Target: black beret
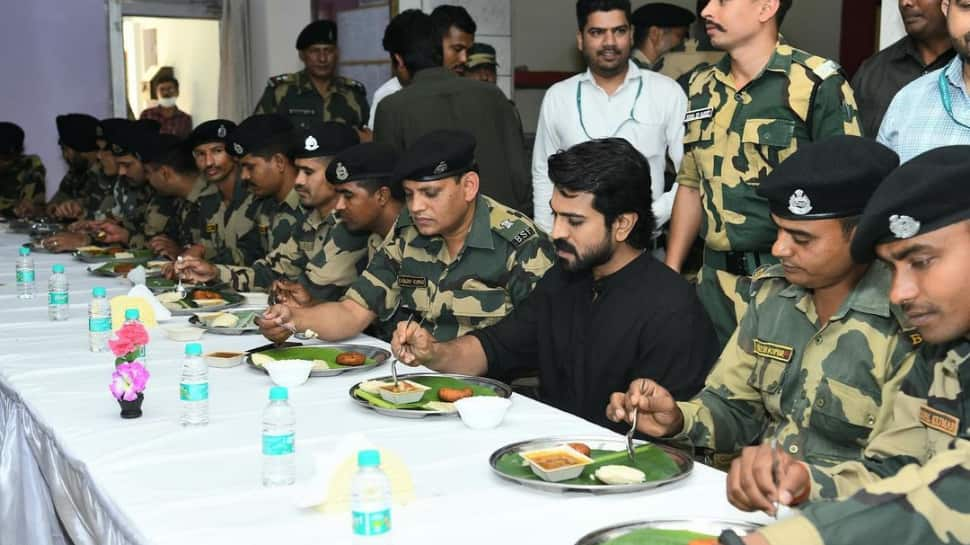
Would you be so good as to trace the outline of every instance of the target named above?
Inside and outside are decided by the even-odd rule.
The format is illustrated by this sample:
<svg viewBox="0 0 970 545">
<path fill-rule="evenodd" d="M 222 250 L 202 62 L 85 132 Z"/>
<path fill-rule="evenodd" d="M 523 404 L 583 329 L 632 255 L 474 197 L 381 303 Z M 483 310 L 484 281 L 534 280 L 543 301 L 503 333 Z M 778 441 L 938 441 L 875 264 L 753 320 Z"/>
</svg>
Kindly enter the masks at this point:
<svg viewBox="0 0 970 545">
<path fill-rule="evenodd" d="M 356 130 L 343 123 L 333 122 L 325 122 L 321 123 L 314 123 L 308 128 L 296 130 L 294 134 L 294 158 L 333 157 L 339 152 L 359 143 L 359 135 Z"/>
<path fill-rule="evenodd" d="M 338 185 L 347 182 L 374 179 L 392 178 L 394 171 L 399 155 L 394 147 L 384 143 L 370 142 L 353 146 L 338 153 L 327 169 L 326 174 L 327 179 L 330 183 Z"/>
<path fill-rule="evenodd" d="M 59 136 L 59 145 L 66 146 L 80 152 L 88 152 L 98 150 L 96 142 L 99 122 L 95 117 L 85 114 L 72 113 L 56 116 L 56 123 Z"/>
<path fill-rule="evenodd" d="M 337 44 L 337 26 L 333 21 L 327 20 L 319 20 L 311 23 L 305 27 L 298 36 L 296 43 L 296 49 L 301 50 L 316 44 Z"/>
<path fill-rule="evenodd" d="M 879 185 L 900 163 L 896 153 L 876 141 L 856 136 L 838 135 L 801 147 L 764 178 L 757 189 L 757 194 L 768 199 L 771 212 L 777 216 L 788 219 L 803 220 L 840 218 L 856 216 L 861 213 L 873 192 Z"/>
<path fill-rule="evenodd" d="M 169 134 L 157 134 L 148 140 L 148 144 L 141 154 L 140 160 L 144 162 L 151 163 L 157 162 L 168 156 L 173 150 L 177 150 L 184 141 L 177 136 Z"/>
<path fill-rule="evenodd" d="M 245 120 L 228 135 L 230 143 L 229 150 L 231 154 L 237 157 L 260 151 L 274 142 L 279 135 L 289 135 L 293 127 L 288 119 L 280 115 L 275 114 L 259 114 L 251 116 Z"/>
<path fill-rule="evenodd" d="M 928 151 L 908 161 L 897 169 L 883 182 L 872 196 L 863 213 L 852 242 L 852 254 L 855 261 L 865 263 L 872 261 L 875 256 L 874 247 L 879 244 L 909 238 L 927 233 L 970 218 L 970 191 L 967 187 L 967 182 L 970 178 L 970 146 L 947 146 Z"/>
<path fill-rule="evenodd" d="M 474 68 L 478 66 L 491 65 L 497 66 L 496 51 L 494 47 L 488 44 L 476 42 L 467 50 L 467 57 L 466 68 Z"/>
<path fill-rule="evenodd" d="M 643 5 L 632 13 L 631 21 L 634 26 L 639 27 L 648 27 L 653 26 L 661 28 L 684 27 L 690 26 L 695 21 L 695 15 L 688 10 L 678 6 L 668 3 L 659 2 Z"/>
<path fill-rule="evenodd" d="M 404 151 L 396 168 L 394 176 L 396 180 L 434 181 L 461 174 L 476 167 L 474 154 L 476 145 L 475 137 L 471 133 L 460 130 L 436 130 L 423 135 Z"/>
<path fill-rule="evenodd" d="M 201 123 L 193 130 L 188 139 L 189 145 L 193 148 L 199 145 L 207 143 L 216 142 L 228 143 L 228 135 L 237 127 L 235 123 L 231 121 L 223 119 L 215 119 Z"/>
<path fill-rule="evenodd" d="M 24 132 L 20 126 L 11 122 L 0 122 L 0 154 L 19 154 L 23 152 L 23 147 L 25 135 Z"/>
<path fill-rule="evenodd" d="M 140 161 L 146 161 L 145 157 L 152 155 L 157 145 L 159 135 L 157 123 L 145 123 L 144 120 L 130 122 L 121 126 L 111 142 L 111 150 L 113 155 L 122 156 L 130 154 Z"/>
<path fill-rule="evenodd" d="M 126 126 L 134 123 L 134 122 L 124 118 L 109 118 L 101 121 L 100 126 L 101 134 L 99 138 L 104 139 L 109 145 L 109 150 L 112 144 L 120 140 L 120 136 Z"/>
</svg>

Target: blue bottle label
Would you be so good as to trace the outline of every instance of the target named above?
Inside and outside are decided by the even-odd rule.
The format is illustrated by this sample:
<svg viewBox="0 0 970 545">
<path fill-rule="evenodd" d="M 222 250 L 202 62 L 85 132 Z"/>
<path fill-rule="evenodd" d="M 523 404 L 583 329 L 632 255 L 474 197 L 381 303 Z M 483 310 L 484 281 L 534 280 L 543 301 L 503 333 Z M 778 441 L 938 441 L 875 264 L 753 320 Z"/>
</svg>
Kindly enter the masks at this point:
<svg viewBox="0 0 970 545">
<path fill-rule="evenodd" d="M 209 386 L 207 382 L 205 383 L 180 383 L 180 399 L 183 401 L 204 401 L 208 399 L 209 395 Z"/>
<path fill-rule="evenodd" d="M 89 318 L 89 331 L 96 333 L 109 332 L 111 329 L 111 319 L 107 317 L 103 317 L 99 318 Z"/>
<path fill-rule="evenodd" d="M 58 292 L 51 291 L 49 294 L 49 305 L 67 305 L 69 301 L 68 292 Z"/>
<path fill-rule="evenodd" d="M 21 283 L 34 282 L 35 278 L 34 274 L 34 270 L 28 269 L 22 270 L 16 270 L 16 282 Z"/>
<path fill-rule="evenodd" d="M 281 435 L 270 435 L 264 434 L 262 437 L 262 449 L 263 455 L 268 455 L 273 456 L 294 454 L 294 433 Z"/>
<path fill-rule="evenodd" d="M 373 536 L 385 534 L 389 532 L 391 528 L 391 519 L 390 508 L 385 510 L 374 512 L 363 512 L 353 511 L 353 531 L 354 535 L 363 536 Z"/>
</svg>

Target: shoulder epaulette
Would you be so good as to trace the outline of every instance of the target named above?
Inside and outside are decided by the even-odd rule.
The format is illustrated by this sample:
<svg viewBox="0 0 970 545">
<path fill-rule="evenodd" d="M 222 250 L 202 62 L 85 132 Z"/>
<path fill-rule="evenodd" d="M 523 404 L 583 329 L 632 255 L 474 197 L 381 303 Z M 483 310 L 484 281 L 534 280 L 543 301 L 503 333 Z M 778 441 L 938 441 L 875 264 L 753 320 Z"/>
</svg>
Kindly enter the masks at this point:
<svg viewBox="0 0 970 545">
<path fill-rule="evenodd" d="M 752 295 L 758 292 L 762 286 L 779 279 L 785 282 L 784 270 L 781 264 L 774 264 L 772 265 L 764 265 L 755 270 L 751 277 L 751 283 L 750 290 Z"/>
<path fill-rule="evenodd" d="M 792 48 L 792 62 L 800 65 L 806 68 L 816 76 L 819 80 L 824 80 L 834 75 L 842 73 L 842 67 L 835 61 L 811 54 L 798 49 Z"/>
<path fill-rule="evenodd" d="M 490 211 L 490 225 L 493 231 L 517 248 L 529 240 L 538 236 L 538 230 L 525 215 L 513 209 L 505 207 L 496 203 L 492 203 L 492 207 Z"/>
<path fill-rule="evenodd" d="M 275 87 L 282 84 L 287 84 L 296 83 L 297 79 L 296 74 L 292 73 L 282 74 L 270 77 L 268 81 L 267 85 L 271 87 Z"/>
<path fill-rule="evenodd" d="M 343 77 L 339 77 L 339 81 L 344 85 L 348 87 L 352 88 L 361 92 L 366 92 L 366 88 L 364 84 L 356 80 L 349 78 Z"/>
</svg>

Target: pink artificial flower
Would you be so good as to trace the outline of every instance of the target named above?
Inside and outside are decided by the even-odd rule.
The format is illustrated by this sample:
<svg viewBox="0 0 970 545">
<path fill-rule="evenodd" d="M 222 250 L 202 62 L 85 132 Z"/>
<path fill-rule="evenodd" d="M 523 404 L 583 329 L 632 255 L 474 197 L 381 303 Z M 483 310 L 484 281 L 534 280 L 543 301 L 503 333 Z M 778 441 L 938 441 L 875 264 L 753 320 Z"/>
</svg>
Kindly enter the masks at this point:
<svg viewBox="0 0 970 545">
<path fill-rule="evenodd" d="M 120 328 L 117 333 L 118 338 L 129 339 L 134 344 L 140 346 L 148 345 L 149 337 L 146 328 L 139 322 L 135 322 L 131 323 L 127 323 Z"/>
<path fill-rule="evenodd" d="M 136 349 L 136 345 L 129 339 L 115 337 L 108 340 L 108 344 L 109 348 L 116 357 L 122 357 Z"/>
<path fill-rule="evenodd" d="M 146 368 L 140 362 L 136 361 L 131 363 L 125 363 L 118 365 L 112 375 L 112 380 L 109 384 L 109 389 L 115 398 L 120 400 L 131 401 L 137 399 L 138 394 L 145 390 L 150 375 Z"/>
</svg>

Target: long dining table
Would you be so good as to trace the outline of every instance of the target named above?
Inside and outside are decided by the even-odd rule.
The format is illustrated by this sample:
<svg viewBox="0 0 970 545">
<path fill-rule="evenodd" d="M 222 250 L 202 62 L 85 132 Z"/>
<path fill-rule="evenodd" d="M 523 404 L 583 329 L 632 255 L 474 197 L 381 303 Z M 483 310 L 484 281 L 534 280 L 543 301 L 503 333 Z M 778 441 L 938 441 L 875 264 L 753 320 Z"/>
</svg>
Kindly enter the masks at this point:
<svg viewBox="0 0 970 545">
<path fill-rule="evenodd" d="M 150 375 L 141 419 L 123 420 L 108 387 L 113 366 L 112 354 L 89 352 L 86 313 L 93 286 L 105 286 L 110 297 L 128 292 L 126 280 L 94 276 L 70 254 L 36 253 L 36 296 L 25 300 L 16 296 L 14 260 L 27 235 L 9 233 L 0 223 L 0 254 L 6 264 L 0 275 L 0 544 L 233 544 L 283 542 L 289 545 L 352 542 L 350 512 L 327 513 L 297 505 L 297 491 L 316 479 L 317 463 L 353 436 L 397 454 L 413 476 L 413 499 L 393 506 L 393 543 L 400 545 L 433 542 L 473 544 L 572 544 L 591 531 L 626 521 L 646 519 L 707 518 L 765 523 L 765 515 L 739 512 L 725 500 L 725 473 L 698 463 L 686 478 L 665 486 L 633 494 L 602 495 L 546 492 L 522 486 L 494 475 L 488 463 L 491 452 L 510 443 L 546 436 L 622 437 L 613 432 L 529 398 L 513 393 L 511 408 L 501 426 L 488 430 L 469 430 L 458 417 L 407 419 L 384 416 L 353 403 L 348 392 L 353 383 L 389 374 L 387 364 L 359 373 L 314 378 L 289 392 L 296 415 L 297 487 L 263 488 L 260 481 L 260 424 L 271 381 L 267 375 L 246 366 L 210 369 L 210 423 L 202 428 L 180 426 L 178 387 L 183 344 L 167 339 L 158 328 L 152 328 L 147 361 Z M 70 318 L 64 322 L 48 320 L 46 289 L 51 266 L 64 264 L 70 283 Z M 201 341 L 205 351 L 252 349 L 268 342 L 258 335 L 229 336 L 206 334 Z M 379 339 L 360 336 L 348 342 L 386 347 Z M 182 316 L 165 323 L 186 321 Z"/>
</svg>

